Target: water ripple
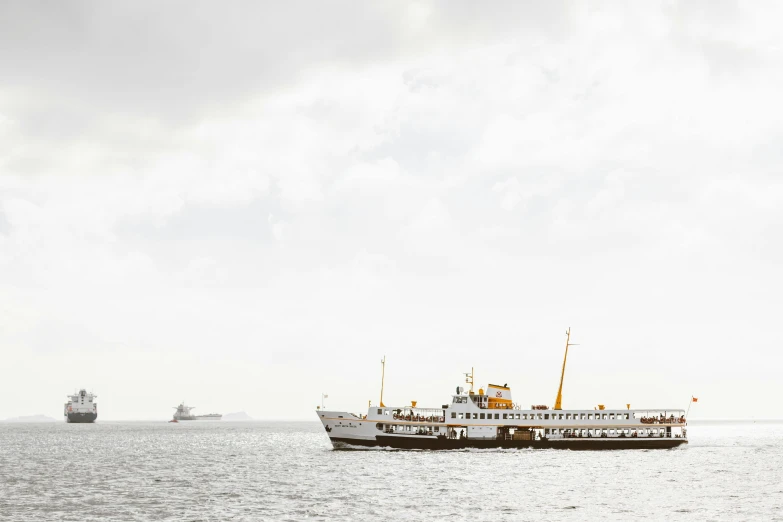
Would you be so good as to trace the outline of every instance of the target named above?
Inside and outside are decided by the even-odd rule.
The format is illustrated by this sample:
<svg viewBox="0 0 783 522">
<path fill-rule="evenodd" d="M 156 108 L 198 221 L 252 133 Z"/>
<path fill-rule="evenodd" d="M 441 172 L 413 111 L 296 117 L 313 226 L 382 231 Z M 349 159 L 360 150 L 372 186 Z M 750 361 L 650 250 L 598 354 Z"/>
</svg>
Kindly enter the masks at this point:
<svg viewBox="0 0 783 522">
<path fill-rule="evenodd" d="M 0 424 L 0 519 L 14 521 L 43 520 L 168 520 L 172 521 L 337 520 L 538 520 L 633 519 L 722 520 L 775 519 L 782 509 L 783 425 L 715 425 L 689 428 L 690 446 L 666 451 L 575 452 L 552 450 L 469 450 L 444 452 L 370 451 L 333 451 L 318 423 L 115 423 L 103 422 L 92 425 Z"/>
</svg>

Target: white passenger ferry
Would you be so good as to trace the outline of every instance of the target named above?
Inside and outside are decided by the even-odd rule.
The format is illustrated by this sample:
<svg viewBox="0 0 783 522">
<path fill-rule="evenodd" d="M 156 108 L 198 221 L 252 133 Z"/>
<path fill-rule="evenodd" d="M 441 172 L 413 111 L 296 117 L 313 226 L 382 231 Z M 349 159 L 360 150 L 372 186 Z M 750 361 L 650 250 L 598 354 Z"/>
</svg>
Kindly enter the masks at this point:
<svg viewBox="0 0 783 522">
<path fill-rule="evenodd" d="M 385 357 L 383 365 L 380 406 L 369 408 L 366 415 L 317 408 L 317 413 L 335 449 L 373 446 L 409 449 L 520 448 L 555 448 L 580 450 L 673 448 L 687 443 L 686 411 L 674 408 L 627 409 L 606 409 L 602 404 L 593 409 L 565 410 L 561 408 L 563 380 L 570 336 L 569 328 L 559 390 L 553 410 L 544 405 L 531 405 L 528 410 L 513 402 L 510 387 L 490 384 L 474 393 L 474 370 L 465 376 L 470 390 L 458 387 L 449 404 L 444 404 L 439 408 L 421 408 L 413 400 L 409 406 L 386 407 L 383 402 L 383 380 L 385 372 Z"/>
</svg>

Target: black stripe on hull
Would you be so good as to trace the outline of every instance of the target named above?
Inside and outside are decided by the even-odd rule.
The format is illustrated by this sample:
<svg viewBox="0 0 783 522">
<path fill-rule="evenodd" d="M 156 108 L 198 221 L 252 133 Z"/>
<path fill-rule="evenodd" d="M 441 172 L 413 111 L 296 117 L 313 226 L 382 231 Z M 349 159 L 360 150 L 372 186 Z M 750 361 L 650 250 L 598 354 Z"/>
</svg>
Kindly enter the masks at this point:
<svg viewBox="0 0 783 522">
<path fill-rule="evenodd" d="M 578 438 L 551 440 L 532 440 L 462 439 L 452 439 L 433 437 L 410 437 L 389 435 L 391 436 L 377 436 L 375 440 L 343 438 L 330 438 L 335 449 L 351 449 L 351 447 L 388 447 L 396 449 L 439 450 L 457 450 L 473 448 L 478 449 L 524 449 L 528 448 L 539 449 L 599 450 L 642 449 L 671 449 L 687 443 L 687 439 L 677 438 Z"/>
<path fill-rule="evenodd" d="M 72 412 L 67 414 L 67 423 L 93 423 L 97 418 L 97 413 L 76 413 Z"/>
</svg>

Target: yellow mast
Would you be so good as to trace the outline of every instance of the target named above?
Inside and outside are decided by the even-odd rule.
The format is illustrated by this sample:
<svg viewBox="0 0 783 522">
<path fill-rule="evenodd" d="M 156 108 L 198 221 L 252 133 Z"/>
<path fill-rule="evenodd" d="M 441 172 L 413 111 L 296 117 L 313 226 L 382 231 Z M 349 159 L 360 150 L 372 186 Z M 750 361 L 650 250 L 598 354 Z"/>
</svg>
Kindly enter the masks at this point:
<svg viewBox="0 0 783 522">
<path fill-rule="evenodd" d="M 466 379 L 466 383 L 470 384 L 470 393 L 473 393 L 474 381 L 474 369 L 472 366 L 470 374 L 466 373 L 465 372 Z"/>
<path fill-rule="evenodd" d="M 565 350 L 565 354 L 561 374 L 561 378 L 557 396 L 555 403 L 554 410 L 561 410 L 562 396 L 562 390 L 567 357 L 568 351 L 569 346 L 577 345 L 569 342 L 570 338 L 570 326 L 566 332 L 567 336 Z"/>
<path fill-rule="evenodd" d="M 383 400 L 384 381 L 385 377 L 385 354 L 384 357 L 381 362 L 382 362 L 382 381 L 380 397 L 380 407 L 385 407 Z"/>
</svg>

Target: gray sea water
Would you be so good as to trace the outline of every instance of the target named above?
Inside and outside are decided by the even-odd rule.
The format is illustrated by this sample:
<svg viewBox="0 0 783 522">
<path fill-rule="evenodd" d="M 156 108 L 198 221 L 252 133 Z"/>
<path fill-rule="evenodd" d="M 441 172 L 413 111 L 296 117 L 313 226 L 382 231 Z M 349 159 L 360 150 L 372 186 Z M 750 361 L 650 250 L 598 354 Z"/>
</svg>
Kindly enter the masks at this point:
<svg viewBox="0 0 783 522">
<path fill-rule="evenodd" d="M 553 450 L 477 450 L 442 452 L 376 450 L 333 451 L 319 423 L 129 422 L 99 422 L 93 425 L 55 424 L 0 424 L 0 521 L 67 520 L 77 521 L 136 520 L 218 521 L 283 520 L 610 520 L 783 520 L 783 422 L 718 422 L 690 425 L 690 445 L 675 450 L 584 452 Z"/>
</svg>

